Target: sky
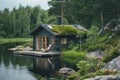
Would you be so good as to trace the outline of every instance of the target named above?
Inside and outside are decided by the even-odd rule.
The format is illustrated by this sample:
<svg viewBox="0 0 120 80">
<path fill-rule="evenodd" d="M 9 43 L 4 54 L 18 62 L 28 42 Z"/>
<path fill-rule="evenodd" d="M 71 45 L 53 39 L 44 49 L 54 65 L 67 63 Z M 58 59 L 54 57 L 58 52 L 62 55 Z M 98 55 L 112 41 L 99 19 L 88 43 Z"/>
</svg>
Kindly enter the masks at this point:
<svg viewBox="0 0 120 80">
<path fill-rule="evenodd" d="M 0 10 L 4 10 L 5 8 L 9 8 L 9 10 L 11 10 L 15 7 L 18 8 L 20 4 L 23 6 L 27 6 L 28 5 L 32 7 L 37 6 L 35 5 L 40 5 L 42 9 L 43 9 L 47 10 L 49 7 L 47 2 L 51 0 L 0 0 Z"/>
</svg>

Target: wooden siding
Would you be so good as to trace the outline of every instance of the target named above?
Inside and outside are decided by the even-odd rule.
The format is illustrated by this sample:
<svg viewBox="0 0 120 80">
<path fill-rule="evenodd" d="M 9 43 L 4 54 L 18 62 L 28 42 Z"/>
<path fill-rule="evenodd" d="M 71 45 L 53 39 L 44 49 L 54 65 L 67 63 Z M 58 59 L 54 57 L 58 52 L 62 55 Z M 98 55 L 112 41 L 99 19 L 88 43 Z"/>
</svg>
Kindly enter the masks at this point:
<svg viewBox="0 0 120 80">
<path fill-rule="evenodd" d="M 55 48 L 54 48 L 54 45 L 55 45 L 55 40 L 54 39 L 55 39 L 55 36 L 52 35 L 52 34 L 51 34 L 44 29 L 42 28 L 40 29 L 39 32 L 36 32 L 36 34 L 32 36 L 34 36 L 34 50 L 40 50 L 42 47 L 45 49 L 50 45 L 51 43 L 53 47 L 52 48 L 54 50 Z M 47 38 L 43 39 L 43 36 Z M 44 41 L 47 42 L 44 44 Z M 41 44 L 42 42 L 43 44 Z M 45 46 L 43 47 L 43 45 Z M 38 38 L 39 37 L 39 39 Z M 38 40 L 40 40 L 38 41 Z M 43 40 L 45 40 L 43 41 Z M 40 38 L 41 38 L 41 39 Z"/>
<path fill-rule="evenodd" d="M 72 36 L 68 35 L 70 36 L 59 35 L 55 36 L 53 35 L 43 28 L 40 28 L 40 30 L 36 32 L 33 36 L 34 36 L 33 39 L 34 37 L 33 42 L 34 45 L 33 46 L 34 48 L 32 49 L 36 50 L 40 50 L 42 47 L 45 49 L 50 45 L 48 44 L 52 44 L 52 51 L 61 51 L 63 47 L 64 48 L 65 48 L 69 46 L 69 42 L 73 41 L 74 43 L 76 41 L 75 36 Z M 61 40 L 64 38 L 65 40 L 66 38 L 67 44 L 61 44 Z M 43 37 L 46 37 L 44 40 Z M 44 43 L 45 40 L 46 43 Z M 38 38 L 39 36 L 39 40 Z M 43 46 L 44 44 L 44 47 Z"/>
<path fill-rule="evenodd" d="M 37 50 L 36 49 L 35 43 L 36 44 L 35 40 L 35 36 L 33 36 L 33 50 Z"/>
</svg>

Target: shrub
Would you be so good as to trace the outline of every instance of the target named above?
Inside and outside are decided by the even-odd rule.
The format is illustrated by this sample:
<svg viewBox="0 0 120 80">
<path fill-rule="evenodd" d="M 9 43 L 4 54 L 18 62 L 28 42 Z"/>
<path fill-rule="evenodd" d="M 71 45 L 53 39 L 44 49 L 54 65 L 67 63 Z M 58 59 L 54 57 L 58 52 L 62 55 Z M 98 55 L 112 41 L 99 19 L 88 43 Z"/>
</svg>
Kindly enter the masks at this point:
<svg viewBox="0 0 120 80">
<path fill-rule="evenodd" d="M 92 70 L 90 69 L 96 65 L 96 63 L 92 63 L 91 61 L 80 60 L 82 61 L 79 61 L 77 64 L 78 69 L 79 67 L 79 71 L 80 75 L 84 75 Z"/>
<path fill-rule="evenodd" d="M 103 43 L 99 43 L 95 45 L 90 45 L 87 49 L 87 51 L 91 51 L 98 50 L 102 50 L 102 51 L 106 49 L 109 45 Z"/>
<path fill-rule="evenodd" d="M 91 58 L 93 59 L 86 60 L 82 60 L 77 63 L 77 68 L 78 66 L 80 75 L 84 75 L 88 73 L 93 72 L 99 70 L 102 66 L 103 68 L 103 62 L 99 61 L 95 60 L 97 59 Z"/>
<path fill-rule="evenodd" d="M 108 70 L 98 70 L 98 71 L 90 73 L 88 73 L 83 76 L 82 75 L 80 80 L 84 80 L 85 78 L 96 77 L 94 76 L 107 75 L 120 73 L 118 71 Z"/>
<path fill-rule="evenodd" d="M 104 62 L 108 62 L 119 55 L 117 52 L 119 48 L 119 46 L 113 47 L 111 46 L 110 48 L 106 49 L 103 55 L 104 55 L 103 60 Z"/>
</svg>

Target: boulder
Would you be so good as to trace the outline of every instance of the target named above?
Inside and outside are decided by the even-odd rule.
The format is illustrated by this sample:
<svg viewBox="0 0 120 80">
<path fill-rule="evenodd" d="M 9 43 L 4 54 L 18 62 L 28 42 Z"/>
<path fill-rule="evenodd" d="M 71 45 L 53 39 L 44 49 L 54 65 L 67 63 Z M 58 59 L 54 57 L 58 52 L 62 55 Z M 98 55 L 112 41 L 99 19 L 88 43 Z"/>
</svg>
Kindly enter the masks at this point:
<svg viewBox="0 0 120 80">
<path fill-rule="evenodd" d="M 108 75 L 98 76 L 90 78 L 84 79 L 87 80 L 120 80 L 120 74 L 115 74 L 117 75 Z"/>
<path fill-rule="evenodd" d="M 70 68 L 68 68 L 64 67 L 60 69 L 59 72 L 59 73 L 64 74 L 69 74 L 67 75 L 75 73 L 75 70 L 74 70 Z"/>
<path fill-rule="evenodd" d="M 30 46 L 26 46 L 23 50 L 25 51 L 29 51 L 33 50 Z"/>
<path fill-rule="evenodd" d="M 118 56 L 118 57 L 107 63 L 102 69 L 115 70 L 116 70 L 120 71 L 120 56 Z"/>
<path fill-rule="evenodd" d="M 92 58 L 101 59 L 103 56 L 102 57 L 103 51 L 97 50 L 95 51 L 89 52 L 87 55 L 88 58 Z"/>
</svg>

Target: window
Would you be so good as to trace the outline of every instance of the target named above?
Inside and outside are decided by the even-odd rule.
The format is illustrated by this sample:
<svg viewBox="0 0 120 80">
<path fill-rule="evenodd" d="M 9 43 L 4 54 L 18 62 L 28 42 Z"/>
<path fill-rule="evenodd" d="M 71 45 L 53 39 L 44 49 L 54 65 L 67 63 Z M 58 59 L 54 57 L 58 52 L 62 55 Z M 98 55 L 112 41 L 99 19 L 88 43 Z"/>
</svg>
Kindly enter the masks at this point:
<svg viewBox="0 0 120 80">
<path fill-rule="evenodd" d="M 51 44 L 54 44 L 55 42 L 55 38 L 53 37 L 51 37 Z"/>
<path fill-rule="evenodd" d="M 47 36 L 37 36 L 37 42 L 36 47 L 37 45 L 37 50 L 38 50 L 42 49 L 40 48 L 47 49 Z"/>
<path fill-rule="evenodd" d="M 67 39 L 66 38 L 62 38 L 61 40 L 61 44 L 67 44 Z"/>
</svg>

